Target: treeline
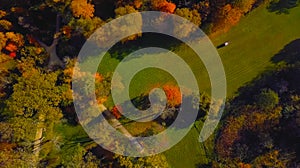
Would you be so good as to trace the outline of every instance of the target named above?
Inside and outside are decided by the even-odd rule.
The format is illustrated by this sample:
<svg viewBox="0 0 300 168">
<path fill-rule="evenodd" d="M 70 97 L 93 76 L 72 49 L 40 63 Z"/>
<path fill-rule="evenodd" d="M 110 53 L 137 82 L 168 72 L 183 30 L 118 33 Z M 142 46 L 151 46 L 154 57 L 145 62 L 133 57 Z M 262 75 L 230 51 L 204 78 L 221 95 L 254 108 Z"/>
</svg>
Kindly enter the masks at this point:
<svg viewBox="0 0 300 168">
<path fill-rule="evenodd" d="M 154 10 L 177 14 L 178 15 L 184 17 L 202 28 L 209 34 L 219 31 L 227 31 L 231 27 L 239 22 L 240 18 L 248 13 L 254 8 L 263 3 L 269 3 L 269 1 L 257 0 L 233 0 L 229 1 L 223 0 L 175 0 L 171 1 L 163 0 L 116 0 L 115 3 L 111 2 L 99 1 L 95 1 L 96 6 L 95 7 L 97 16 L 114 17 L 114 13 L 113 10 L 127 6 L 133 7 L 138 11 L 143 11 Z M 109 4 L 111 11 L 97 11 L 97 8 L 102 9 L 101 6 L 105 4 Z"/>
<path fill-rule="evenodd" d="M 1 32 L 11 32 L 18 33 L 24 37 L 25 43 L 46 49 L 50 56 L 48 67 L 58 66 L 63 67 L 62 59 L 66 56 L 72 57 L 76 56 L 87 38 L 98 28 L 113 19 L 130 13 L 153 10 L 171 13 L 184 17 L 203 29 L 206 33 L 211 34 L 217 32 L 223 32 L 229 30 L 229 28 L 238 23 L 241 17 L 249 12 L 255 7 L 263 2 L 262 0 L 235 0 L 231 1 L 219 0 L 207 0 L 199 1 L 179 0 L 175 1 L 159 0 L 116 0 L 112 1 L 96 0 L 92 1 L 80 0 L 63 0 L 29 1 L 13 0 L 12 2 L 0 1 L 2 10 L 0 28 Z M 11 57 L 15 57 L 19 56 L 17 49 L 21 44 L 12 40 L 3 43 L 2 52 L 6 53 Z M 99 42 L 99 47 L 105 47 L 108 33 L 102 33 L 95 37 Z M 188 36 L 192 30 L 187 27 L 181 27 L 179 31 L 175 29 L 177 35 L 179 32 L 182 37 Z M 141 37 L 141 34 L 137 34 L 122 40 L 122 42 L 131 41 Z M 138 21 L 136 21 L 135 29 L 140 30 L 143 25 Z M 121 33 L 127 30 L 120 30 Z"/>
</svg>

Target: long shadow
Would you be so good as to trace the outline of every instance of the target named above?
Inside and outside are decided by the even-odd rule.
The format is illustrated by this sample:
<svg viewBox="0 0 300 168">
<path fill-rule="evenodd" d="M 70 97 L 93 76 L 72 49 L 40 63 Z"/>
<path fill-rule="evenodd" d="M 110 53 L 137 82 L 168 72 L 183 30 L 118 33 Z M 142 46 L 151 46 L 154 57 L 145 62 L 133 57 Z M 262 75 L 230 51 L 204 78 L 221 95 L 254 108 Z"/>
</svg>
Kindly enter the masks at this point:
<svg viewBox="0 0 300 168">
<path fill-rule="evenodd" d="M 182 44 L 183 43 L 179 40 L 173 37 L 167 35 L 156 33 L 143 33 L 142 37 L 140 37 L 134 40 L 125 42 L 125 43 L 120 42 L 116 43 L 113 47 L 109 49 L 109 53 L 110 53 L 112 58 L 115 58 L 121 61 L 122 60 L 127 56 L 133 52 L 138 50 L 141 49 L 149 47 L 154 47 L 163 48 L 171 51 L 178 46 Z M 158 52 L 159 53 L 162 51 Z"/>
<path fill-rule="evenodd" d="M 229 44 L 229 41 L 227 41 L 223 43 L 218 45 L 216 48 L 219 49 L 225 47 Z"/>
<path fill-rule="evenodd" d="M 231 153 L 231 157 L 238 157 L 243 155 L 245 161 L 249 162 L 255 158 L 269 151 L 266 147 L 258 146 L 261 144 L 266 144 L 271 140 L 271 144 L 275 146 L 271 149 L 278 149 L 284 153 L 287 151 L 291 151 L 295 153 L 295 158 L 290 158 L 290 162 L 292 163 L 299 160 L 300 152 L 299 153 L 300 146 L 299 142 L 300 138 L 300 134 L 298 117 L 299 113 L 299 102 L 294 101 L 291 97 L 300 95 L 300 47 L 300 38 L 292 41 L 285 46 L 270 60 L 277 65 L 276 66 L 265 71 L 255 79 L 245 85 L 238 90 L 238 96 L 230 100 L 230 106 L 226 107 L 226 112 L 223 116 L 223 122 L 224 124 L 229 116 L 236 117 L 244 114 L 246 115 L 250 115 L 258 109 L 255 106 L 256 101 L 253 97 L 261 92 L 262 89 L 266 88 L 271 89 L 278 94 L 280 100 L 279 105 L 282 109 L 278 118 L 277 124 L 273 123 L 274 127 L 268 127 L 273 124 L 269 121 L 267 121 L 261 124 L 257 123 L 255 124 L 256 130 L 252 130 L 247 128 L 239 132 L 240 139 L 235 141 L 231 148 L 235 150 Z M 218 131 L 216 139 L 221 138 L 224 132 Z M 256 138 L 262 133 L 269 136 L 268 138 Z M 250 122 L 246 119 L 245 123 Z M 290 165 L 286 167 L 295 167 Z M 285 62 L 285 66 L 281 64 Z M 267 111 L 259 111 L 263 113 Z M 280 129 L 275 128 L 280 126 Z"/>
<path fill-rule="evenodd" d="M 166 106 L 162 113 L 157 116 L 154 115 L 156 114 L 145 115 L 138 119 L 145 119 L 149 117 L 156 117 L 156 118 L 152 120 L 160 125 L 168 127 L 172 125 L 175 120 L 177 119 L 179 112 L 186 113 L 186 115 L 181 116 L 179 120 L 177 122 L 178 124 L 173 128 L 178 129 L 182 129 L 187 128 L 191 125 L 190 120 L 188 113 L 194 111 L 193 103 L 194 103 L 195 99 L 193 95 L 185 95 L 181 98 L 183 98 L 183 102 L 189 102 L 191 103 L 185 111 L 181 111 L 181 105 L 180 105 L 173 107 Z M 150 103 L 148 95 L 139 95 L 141 96 L 132 99 L 128 101 L 122 103 L 122 106 L 125 107 L 129 104 L 133 104 L 137 109 L 141 110 L 145 110 L 151 107 L 151 103 Z M 208 109 L 205 109 L 208 107 L 200 107 L 197 112 L 197 116 L 196 120 L 197 120 L 206 116 Z M 131 120 L 122 115 L 120 122 L 124 125 L 137 122 L 135 120 Z M 193 108 L 193 109 L 189 109 L 189 108 Z"/>
<path fill-rule="evenodd" d="M 300 85 L 298 84 L 300 80 L 298 76 L 300 73 L 297 68 L 280 68 L 279 69 L 280 63 L 284 63 L 288 65 L 295 65 L 298 61 L 298 65 L 300 61 L 300 38 L 292 41 L 286 45 L 275 55 L 270 60 L 276 65 L 275 68 L 270 68 L 265 71 L 254 79 L 238 89 L 236 97 L 231 100 L 231 104 L 236 104 L 234 105 L 243 104 L 251 104 L 255 102 L 253 94 L 254 95 L 260 94 L 260 89 L 265 88 L 269 88 L 277 92 L 284 92 L 284 89 L 293 89 L 300 92 Z M 238 110 L 230 109 L 226 109 L 223 118 L 234 113 L 233 111 L 239 112 Z M 285 81 L 294 81 L 287 85 Z M 231 110 L 230 114 L 226 113 Z M 287 69 L 283 71 L 282 69 Z"/>
<path fill-rule="evenodd" d="M 276 14 L 289 14 L 289 10 L 292 8 L 296 7 L 298 4 L 298 0 L 280 0 L 278 1 L 272 1 L 267 8 L 268 11 L 271 12 L 276 12 Z"/>
<path fill-rule="evenodd" d="M 283 89 L 288 86 L 288 89 L 292 89 L 300 92 L 300 84 L 299 86 L 300 80 L 299 76 L 300 74 L 300 69 L 298 68 L 300 64 L 300 38 L 292 41 L 286 45 L 275 55 L 271 59 L 275 66 L 268 69 L 258 76 L 251 81 L 247 83 L 243 86 L 239 88 L 237 92 L 237 96 L 231 100 L 231 104 L 250 104 L 255 101 L 253 97 L 260 92 L 260 88 L 269 88 L 277 92 L 284 92 Z M 286 81 L 291 81 L 289 85 L 285 86 Z M 286 66 L 282 66 L 281 62 L 286 64 Z"/>
<path fill-rule="evenodd" d="M 292 64 L 298 61 L 300 61 L 300 39 L 296 39 L 285 46 L 279 53 L 274 56 L 271 60 L 274 63 L 285 62 L 289 64 Z"/>
</svg>

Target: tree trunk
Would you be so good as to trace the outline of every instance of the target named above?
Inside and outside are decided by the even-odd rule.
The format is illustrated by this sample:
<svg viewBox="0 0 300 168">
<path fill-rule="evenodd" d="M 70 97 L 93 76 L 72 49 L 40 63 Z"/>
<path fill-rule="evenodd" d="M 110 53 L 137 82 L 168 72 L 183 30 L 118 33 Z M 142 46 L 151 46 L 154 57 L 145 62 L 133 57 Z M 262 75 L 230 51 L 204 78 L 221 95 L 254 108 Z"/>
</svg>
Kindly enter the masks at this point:
<svg viewBox="0 0 300 168">
<path fill-rule="evenodd" d="M 59 31 L 59 21 L 60 17 L 61 16 L 57 15 L 56 22 L 56 31 L 54 35 L 52 44 L 49 46 L 48 46 L 44 43 L 38 39 L 37 40 L 38 43 L 46 50 L 49 55 L 48 69 L 52 69 L 56 66 L 63 67 L 64 64 L 63 63 L 58 56 L 57 53 L 56 48 L 57 50 L 57 46 L 59 39 L 60 34 Z"/>
</svg>

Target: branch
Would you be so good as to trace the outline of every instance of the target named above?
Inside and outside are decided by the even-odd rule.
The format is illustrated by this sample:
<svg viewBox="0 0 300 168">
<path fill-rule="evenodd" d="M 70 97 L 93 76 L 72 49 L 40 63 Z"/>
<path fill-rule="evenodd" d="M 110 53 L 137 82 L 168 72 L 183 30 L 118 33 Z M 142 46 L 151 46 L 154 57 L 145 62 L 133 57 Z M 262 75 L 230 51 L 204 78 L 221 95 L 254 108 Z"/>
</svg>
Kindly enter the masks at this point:
<svg viewBox="0 0 300 168">
<path fill-rule="evenodd" d="M 54 33 L 53 41 L 50 47 L 53 47 L 57 45 L 58 43 L 58 42 L 60 35 L 59 28 L 60 30 L 60 16 L 61 15 L 57 14 L 56 19 L 56 26 L 55 35 Z"/>
<path fill-rule="evenodd" d="M 39 44 L 41 46 L 47 50 L 48 51 L 49 50 L 49 46 L 48 46 L 37 38 L 38 37 L 34 37 L 35 39 Z"/>
</svg>

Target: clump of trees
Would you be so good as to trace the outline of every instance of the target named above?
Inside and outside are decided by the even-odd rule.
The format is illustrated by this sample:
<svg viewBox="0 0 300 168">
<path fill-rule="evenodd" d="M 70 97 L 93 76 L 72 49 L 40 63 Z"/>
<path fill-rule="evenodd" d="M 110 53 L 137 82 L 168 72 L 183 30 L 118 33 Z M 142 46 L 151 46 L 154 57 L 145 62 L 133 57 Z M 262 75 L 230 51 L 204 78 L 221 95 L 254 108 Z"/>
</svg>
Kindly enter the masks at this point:
<svg viewBox="0 0 300 168">
<path fill-rule="evenodd" d="M 246 164 L 253 167 L 295 167 L 298 159 L 297 150 L 300 145 L 296 143 L 299 136 L 299 131 L 294 127 L 299 127 L 300 123 L 296 118 L 299 116 L 299 103 L 298 105 L 300 90 L 297 84 L 299 80 L 292 77 L 300 72 L 300 68 L 299 63 L 294 63 L 286 65 L 279 64 L 274 68 L 266 72 L 251 83 L 240 90 L 239 95 L 230 102 L 230 107 L 226 109 L 227 113 L 217 138 L 215 149 L 219 163 L 214 163 L 216 167 L 223 165 L 233 165 Z"/>
<path fill-rule="evenodd" d="M 125 167 L 139 168 L 140 167 L 156 167 L 165 168 L 169 167 L 165 156 L 161 154 L 157 154 L 159 155 L 148 156 L 150 157 L 138 158 L 136 158 L 124 156 L 118 155 L 115 156 L 115 159 L 119 162 L 120 166 Z"/>
</svg>

